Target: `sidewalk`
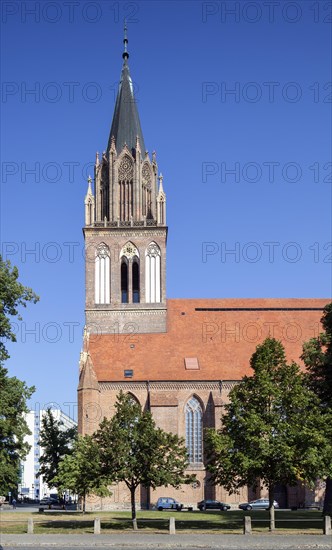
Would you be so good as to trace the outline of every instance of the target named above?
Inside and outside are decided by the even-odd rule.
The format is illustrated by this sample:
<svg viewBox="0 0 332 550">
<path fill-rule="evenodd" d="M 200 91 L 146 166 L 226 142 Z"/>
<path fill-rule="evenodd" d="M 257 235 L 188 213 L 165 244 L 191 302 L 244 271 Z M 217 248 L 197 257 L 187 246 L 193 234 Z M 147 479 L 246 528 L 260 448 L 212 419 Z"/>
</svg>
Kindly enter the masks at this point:
<svg viewBox="0 0 332 550">
<path fill-rule="evenodd" d="M 324 550 L 332 550 L 332 537 L 321 535 L 230 535 L 189 534 L 175 535 L 150 535 L 137 533 L 133 534 L 91 535 L 59 535 L 0 535 L 0 548 L 13 547 L 24 548 L 50 546 L 61 548 L 70 547 L 99 547 L 110 548 L 114 547 L 153 548 L 206 548 L 232 550 L 257 549 L 264 550 L 288 550 L 292 549 L 303 550 L 309 549 Z"/>
</svg>

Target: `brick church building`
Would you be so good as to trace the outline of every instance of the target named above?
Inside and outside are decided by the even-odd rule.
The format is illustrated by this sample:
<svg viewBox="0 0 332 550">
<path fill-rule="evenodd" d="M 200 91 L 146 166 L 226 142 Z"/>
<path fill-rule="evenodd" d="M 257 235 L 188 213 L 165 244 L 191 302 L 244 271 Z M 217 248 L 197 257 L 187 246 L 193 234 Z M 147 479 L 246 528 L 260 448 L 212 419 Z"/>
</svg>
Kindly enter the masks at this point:
<svg viewBox="0 0 332 550">
<path fill-rule="evenodd" d="M 197 475 L 197 483 L 177 489 L 162 487 L 150 493 L 143 489 L 138 494 L 138 506 L 152 506 L 159 496 L 173 496 L 186 505 L 194 505 L 203 498 L 214 498 L 234 504 L 264 495 L 246 488 L 240 495 L 230 495 L 221 487 L 212 487 L 205 469 L 203 450 L 203 432 L 206 427 L 219 427 L 223 404 L 227 402 L 229 390 L 245 375 L 250 375 L 249 359 L 257 346 L 270 334 L 283 342 L 288 360 L 299 361 L 303 342 L 319 333 L 322 311 L 327 299 L 166 299 L 166 246 L 167 242 L 166 197 L 155 154 L 150 157 L 146 150 L 128 65 L 127 39 L 125 35 L 122 72 L 107 149 L 100 158 L 96 154 L 94 189 L 89 185 L 85 200 L 85 221 L 84 232 L 86 252 L 86 327 L 83 350 L 81 354 L 78 392 L 79 430 L 82 434 L 93 433 L 104 416 L 111 417 L 119 390 L 130 393 L 144 408 L 149 408 L 158 426 L 184 437 L 188 448 L 189 470 Z M 293 506 L 320 498 L 319 487 L 313 495 L 300 485 L 296 487 L 278 487 L 276 498 L 282 506 Z M 91 509 L 130 507 L 130 494 L 121 484 L 112 488 L 113 495 L 109 499 L 91 498 L 89 505 Z"/>
</svg>

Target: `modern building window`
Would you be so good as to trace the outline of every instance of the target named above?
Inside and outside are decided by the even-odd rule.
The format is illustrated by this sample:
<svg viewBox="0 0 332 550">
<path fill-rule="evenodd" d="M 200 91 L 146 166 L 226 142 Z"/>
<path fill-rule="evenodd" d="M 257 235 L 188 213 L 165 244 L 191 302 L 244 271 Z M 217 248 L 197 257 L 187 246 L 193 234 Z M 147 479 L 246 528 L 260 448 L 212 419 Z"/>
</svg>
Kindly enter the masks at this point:
<svg viewBox="0 0 332 550">
<path fill-rule="evenodd" d="M 188 459 L 190 463 L 197 463 L 202 462 L 203 450 L 203 442 L 202 419 L 202 409 L 198 400 L 193 396 L 188 402 L 185 409 L 186 444 L 188 453 Z"/>
<path fill-rule="evenodd" d="M 105 243 L 101 243 L 97 248 L 96 252 L 95 267 L 95 304 L 106 304 L 110 303 L 110 252 L 108 247 Z"/>
<path fill-rule="evenodd" d="M 161 252 L 159 247 L 156 243 L 152 242 L 146 249 L 145 258 L 146 265 L 145 266 L 145 277 L 146 299 L 146 303 L 161 303 Z"/>
</svg>

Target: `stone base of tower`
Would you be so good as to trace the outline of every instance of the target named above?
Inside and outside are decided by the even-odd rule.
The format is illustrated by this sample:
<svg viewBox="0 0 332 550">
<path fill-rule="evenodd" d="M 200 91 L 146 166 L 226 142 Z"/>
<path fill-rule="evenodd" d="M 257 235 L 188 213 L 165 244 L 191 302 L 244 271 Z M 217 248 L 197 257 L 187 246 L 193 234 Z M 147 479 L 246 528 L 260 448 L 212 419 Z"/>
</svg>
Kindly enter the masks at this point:
<svg viewBox="0 0 332 550">
<path fill-rule="evenodd" d="M 95 308 L 92 310 L 86 310 L 86 323 L 87 329 L 90 335 L 107 334 L 113 334 L 115 338 L 117 335 L 126 334 L 131 335 L 133 339 L 135 334 L 158 333 L 165 333 L 167 330 L 167 310 L 164 304 L 160 304 L 160 307 L 154 305 L 153 309 L 149 308 L 147 304 L 135 304 L 135 307 L 130 307 L 130 305 L 124 305 L 117 310 L 111 309 L 111 305 L 107 310 L 104 305 L 99 311 Z"/>
</svg>

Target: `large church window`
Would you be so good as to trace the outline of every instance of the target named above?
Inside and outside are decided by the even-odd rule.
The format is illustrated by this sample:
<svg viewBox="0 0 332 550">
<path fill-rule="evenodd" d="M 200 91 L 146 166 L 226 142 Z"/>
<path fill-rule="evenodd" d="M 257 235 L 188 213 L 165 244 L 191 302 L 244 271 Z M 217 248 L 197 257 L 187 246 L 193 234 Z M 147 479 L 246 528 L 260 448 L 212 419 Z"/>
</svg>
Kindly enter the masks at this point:
<svg viewBox="0 0 332 550">
<path fill-rule="evenodd" d="M 124 303 L 128 303 L 128 266 L 127 261 L 123 258 L 121 265 L 121 302 Z"/>
<path fill-rule="evenodd" d="M 202 416 L 202 409 L 198 400 L 193 396 L 187 403 L 185 410 L 186 443 L 188 455 L 188 459 L 190 463 L 197 463 L 202 462 L 203 448 Z"/>
<path fill-rule="evenodd" d="M 129 221 L 133 215 L 133 163 L 131 159 L 126 155 L 122 160 L 119 166 L 118 174 L 119 188 L 119 212 L 120 220 L 125 221 Z"/>
<path fill-rule="evenodd" d="M 133 303 L 139 303 L 140 301 L 140 294 L 139 273 L 139 261 L 137 257 L 136 256 L 133 260 L 132 267 L 132 289 Z"/>
<path fill-rule="evenodd" d="M 146 264 L 145 267 L 145 273 L 146 303 L 161 303 L 161 252 L 159 246 L 153 242 L 149 244 L 146 250 L 145 259 Z"/>
<path fill-rule="evenodd" d="M 142 173 L 142 214 L 148 219 L 152 219 L 151 204 L 151 191 L 152 181 L 151 170 L 149 165 L 146 161 L 143 166 Z"/>
<path fill-rule="evenodd" d="M 129 303 L 129 299 L 134 303 L 140 303 L 140 267 L 139 252 L 137 248 L 133 243 L 129 241 L 122 248 L 120 252 L 121 268 L 121 299 L 122 303 Z"/>
<path fill-rule="evenodd" d="M 106 304 L 110 303 L 110 252 L 108 247 L 105 243 L 101 243 L 97 248 L 96 252 L 95 265 L 95 304 Z"/>
</svg>

